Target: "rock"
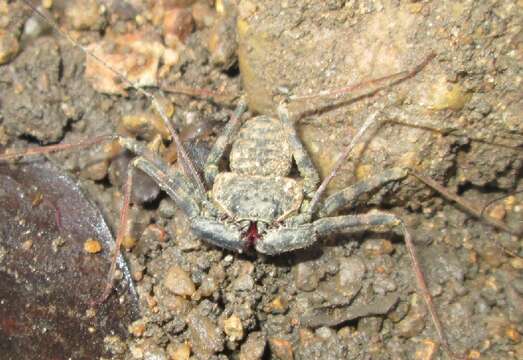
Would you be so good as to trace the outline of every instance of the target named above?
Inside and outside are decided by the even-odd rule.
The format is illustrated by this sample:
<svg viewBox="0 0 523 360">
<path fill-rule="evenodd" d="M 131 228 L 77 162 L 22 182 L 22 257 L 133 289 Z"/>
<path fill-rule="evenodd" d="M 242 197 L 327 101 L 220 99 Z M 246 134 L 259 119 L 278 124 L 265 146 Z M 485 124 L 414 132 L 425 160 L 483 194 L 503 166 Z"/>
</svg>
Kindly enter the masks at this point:
<svg viewBox="0 0 523 360">
<path fill-rule="evenodd" d="M 487 246 L 481 249 L 481 253 L 480 254 L 483 260 L 491 267 L 496 268 L 500 266 L 506 260 L 505 257 L 498 247 L 497 247 L 493 245 L 491 246 Z"/>
<path fill-rule="evenodd" d="M 493 218 L 499 221 L 501 221 L 505 218 L 506 214 L 505 204 L 501 203 L 499 204 L 497 204 L 494 206 L 492 208 L 489 212 L 488 215 Z"/>
<path fill-rule="evenodd" d="M 306 262 L 302 262 L 295 266 L 294 271 L 295 284 L 298 289 L 305 291 L 312 291 L 316 289 L 318 285 L 320 278 L 324 276 L 321 271 L 318 271 L 318 268 L 314 266 L 314 262 L 308 261 Z"/>
<path fill-rule="evenodd" d="M 102 7 L 101 7 L 97 0 L 73 0 L 66 3 L 65 15 L 68 21 L 75 30 L 101 30 L 105 25 L 105 20 Z"/>
<path fill-rule="evenodd" d="M 253 332 L 248 335 L 246 342 L 241 346 L 240 355 L 240 360 L 261 360 L 264 354 L 266 346 L 266 339 L 262 332 Z"/>
<path fill-rule="evenodd" d="M 203 2 L 198 2 L 192 6 L 192 15 L 197 28 L 211 27 L 214 22 L 216 14 L 214 10 L 207 3 Z"/>
<path fill-rule="evenodd" d="M 362 282 L 365 275 L 366 269 L 364 262 L 359 257 L 354 256 L 340 259 L 340 266 L 339 271 L 336 277 L 336 287 L 337 291 L 346 296 L 348 303 L 359 292 L 362 286 Z"/>
<path fill-rule="evenodd" d="M 416 359 L 414 360 L 431 360 L 435 359 L 436 354 L 438 350 L 438 344 L 431 340 L 425 339 L 420 342 L 420 344 L 416 350 L 414 358 Z"/>
<path fill-rule="evenodd" d="M 112 354 L 115 355 L 123 355 L 127 350 L 127 346 L 123 340 L 118 336 L 106 336 L 104 339 L 104 345 L 107 350 Z"/>
<path fill-rule="evenodd" d="M 408 124 L 423 124 L 436 129 L 458 129 L 469 136 L 472 122 L 458 120 L 468 117 L 467 103 L 475 90 L 469 84 L 456 82 L 464 71 L 472 71 L 463 78 L 470 78 L 473 71 L 484 71 L 489 56 L 463 47 L 458 57 L 449 49 L 453 48 L 451 37 L 432 48 L 439 58 L 431 61 L 414 77 L 392 87 L 368 101 L 358 98 L 359 94 L 372 92 L 368 81 L 403 71 L 409 71 L 429 57 L 428 47 L 413 38 L 411 34 L 420 32 L 432 39 L 440 31 L 438 26 L 429 27 L 424 10 L 414 11 L 407 6 L 386 6 L 365 11 L 353 2 L 333 12 L 330 2 L 316 2 L 314 7 L 286 6 L 284 1 L 240 1 L 236 29 L 239 41 L 238 53 L 241 76 L 250 110 L 264 114 L 274 115 L 280 97 L 291 95 L 313 95 L 331 89 L 354 86 L 350 94 L 290 101 L 289 112 L 299 118 L 298 131 L 323 179 L 330 170 L 340 150 L 368 116 L 369 105 L 383 104 L 383 109 L 389 105 L 402 107 L 401 116 L 385 110 L 384 118 Z M 444 174 L 457 154 L 449 152 L 449 142 L 439 140 L 428 131 L 406 125 L 381 126 L 363 150 L 356 151 L 350 156 L 368 169 L 366 173 L 376 174 L 386 168 L 400 164 L 411 166 L 421 173 Z M 327 189 L 331 193 L 353 183 L 355 170 L 351 161 L 347 161 Z M 393 191 L 402 195 L 389 201 L 411 201 L 420 197 L 421 186 L 409 182 L 408 186 L 400 186 Z M 497 127 L 506 129 L 505 121 L 493 121 L 504 116 L 493 105 L 493 110 L 488 116 L 496 115 L 481 125 L 483 135 L 498 133 Z M 501 171 L 504 156 L 511 156 L 506 152 L 501 150 L 487 161 Z M 496 171 L 484 171 L 476 177 L 496 182 Z M 518 123 L 518 109 L 516 105 L 507 106 L 510 110 L 510 123 Z M 316 111 L 313 118 L 307 117 L 311 112 L 335 104 L 343 104 L 324 113 Z M 459 110 L 467 113 L 449 116 L 445 110 Z M 470 162 L 470 168 L 478 168 L 479 164 Z M 473 54 L 479 58 L 474 60 L 466 59 Z M 359 54 L 349 58 L 340 54 Z M 472 159 L 485 158 L 482 153 Z M 440 109 L 427 115 L 429 109 Z M 327 17 L 329 21 L 318 21 Z"/>
<path fill-rule="evenodd" d="M 164 350 L 160 347 L 151 339 L 143 340 L 133 343 L 130 347 L 130 352 L 134 359 L 151 360 L 168 360 L 167 355 Z"/>
<path fill-rule="evenodd" d="M 163 349 L 157 345 L 152 345 L 144 349 L 143 360 L 169 360 L 166 353 L 164 349 Z"/>
<path fill-rule="evenodd" d="M 389 277 L 385 275 L 381 274 L 376 274 L 375 278 L 374 279 L 372 287 L 374 292 L 378 295 L 382 296 L 388 292 L 394 291 L 398 288 L 397 287 L 396 283 Z"/>
<path fill-rule="evenodd" d="M 186 343 L 180 344 L 176 344 L 170 343 L 167 347 L 167 352 L 169 355 L 171 360 L 189 360 L 191 352 L 190 346 Z"/>
<path fill-rule="evenodd" d="M 174 220 L 170 222 L 168 226 L 173 234 L 177 245 L 181 250 L 186 251 L 195 250 L 201 248 L 201 241 L 192 233 L 190 221 L 188 219 L 181 209 L 177 208 Z"/>
<path fill-rule="evenodd" d="M 394 248 L 389 240 L 381 239 L 371 239 L 373 240 L 368 240 L 364 242 L 363 247 L 364 252 L 368 255 L 373 256 L 379 256 L 392 253 L 394 250 Z"/>
<path fill-rule="evenodd" d="M 159 115 L 149 112 L 140 112 L 138 113 L 133 113 L 122 116 L 118 124 L 119 128 L 118 132 L 130 136 L 143 138 L 144 140 L 149 141 L 153 140 L 157 135 L 161 136 L 164 141 L 170 138 L 170 133 L 166 125 L 160 117 Z"/>
<path fill-rule="evenodd" d="M 282 360 L 294 360 L 293 350 L 291 342 L 285 339 L 272 337 L 269 340 L 269 345 L 272 353 L 277 359 Z"/>
<path fill-rule="evenodd" d="M 223 350 L 225 340 L 223 335 L 218 326 L 208 318 L 200 315 L 193 311 L 188 317 L 189 339 L 192 348 L 195 353 L 203 357 L 212 355 Z"/>
<path fill-rule="evenodd" d="M 104 179 L 107 175 L 109 166 L 109 162 L 106 160 L 102 160 L 88 166 L 82 169 L 81 173 L 81 177 L 95 181 L 100 181 Z"/>
<path fill-rule="evenodd" d="M 234 289 L 237 291 L 248 291 L 253 289 L 254 287 L 254 281 L 251 275 L 249 274 L 241 274 L 234 280 L 233 285 Z"/>
<path fill-rule="evenodd" d="M 209 37 L 207 46 L 210 54 L 212 64 L 226 70 L 230 68 L 237 63 L 237 49 L 236 34 L 234 26 L 235 26 L 235 17 L 231 16 L 225 17 L 221 16 L 216 18 Z"/>
<path fill-rule="evenodd" d="M 192 32 L 194 28 L 194 23 L 191 11 L 184 8 L 175 8 L 165 12 L 163 22 L 163 31 L 165 44 L 172 48 L 176 48 L 181 43 L 185 43 L 186 39 Z"/>
<path fill-rule="evenodd" d="M 146 329 L 146 324 L 147 320 L 142 319 L 134 321 L 130 326 L 129 324 L 128 331 L 135 337 L 142 337 Z"/>
<path fill-rule="evenodd" d="M 176 205 L 173 200 L 167 198 L 160 200 L 159 211 L 160 216 L 166 219 L 170 219 L 173 218 L 176 213 Z"/>
<path fill-rule="evenodd" d="M 159 196 L 160 192 L 159 185 L 150 176 L 139 170 L 133 172 L 132 201 L 134 203 L 143 205 L 143 204 L 152 202 Z M 130 153 L 124 152 L 112 160 L 108 173 L 109 175 L 109 179 L 113 185 L 123 187 L 126 182 L 130 163 L 134 158 Z"/>
<path fill-rule="evenodd" d="M 429 98 L 428 108 L 434 110 L 443 110 L 448 109 L 456 111 L 461 110 L 471 98 L 471 94 L 466 92 L 462 86 L 458 84 L 449 84 L 446 78 L 442 77 L 434 82 L 433 86 L 428 96 Z"/>
<path fill-rule="evenodd" d="M 201 283 L 200 288 L 199 286 L 198 291 L 202 297 L 208 297 L 212 295 L 218 288 L 218 285 L 215 279 L 211 276 L 204 276 Z"/>
<path fill-rule="evenodd" d="M 171 292 L 176 295 L 187 297 L 191 297 L 194 293 L 196 289 L 195 285 L 190 276 L 187 272 L 180 267 L 175 265 L 169 268 L 165 276 L 163 281 L 163 285 Z"/>
<path fill-rule="evenodd" d="M 237 315 L 233 314 L 232 316 L 224 320 L 224 331 L 226 335 L 227 335 L 229 340 L 234 342 L 242 339 L 244 335 L 244 331 L 242 323 L 240 319 Z"/>
<path fill-rule="evenodd" d="M 47 22 L 39 16 L 34 14 L 30 17 L 29 17 L 24 25 L 23 35 L 22 39 L 26 40 L 27 39 L 36 39 L 50 29 L 51 27 L 48 22 Z"/>
<path fill-rule="evenodd" d="M 523 259 L 521 258 L 512 258 L 510 261 L 511 266 L 515 269 L 518 270 L 523 270 Z"/>
<path fill-rule="evenodd" d="M 426 311 L 421 299 L 417 294 L 413 294 L 411 301 L 411 306 L 409 311 L 406 317 L 404 318 L 397 324 L 396 329 L 399 335 L 406 338 L 410 338 L 415 336 L 419 334 L 424 329 L 425 325 L 425 319 Z"/>
<path fill-rule="evenodd" d="M 17 38 L 12 34 L 6 31 L 0 30 L 0 65 L 6 64 L 13 59 L 18 53 L 20 49 L 19 43 Z"/>
<path fill-rule="evenodd" d="M 170 297 L 167 297 L 164 302 L 165 307 L 171 311 L 179 317 L 183 318 L 190 312 L 191 308 L 191 304 L 188 300 L 181 296 L 174 296 Z"/>
<path fill-rule="evenodd" d="M 278 314 L 282 314 L 286 312 L 288 308 L 288 303 L 287 299 L 281 296 L 276 296 L 273 300 L 264 307 L 264 311 L 269 313 Z"/>
<path fill-rule="evenodd" d="M 84 251 L 90 254 L 95 254 L 101 252 L 102 248 L 101 242 L 95 239 L 89 239 L 84 242 Z"/>
<path fill-rule="evenodd" d="M 129 80 L 138 87 L 157 86 L 157 76 L 160 59 L 164 52 L 164 47 L 160 41 L 155 40 L 154 36 L 138 32 L 138 33 L 121 35 L 113 38 L 90 44 L 86 49 L 101 59 L 107 64 L 117 71 L 123 74 L 127 74 Z M 86 58 L 85 75 L 86 79 L 96 91 L 108 94 L 126 95 L 126 89 L 132 87 L 130 83 L 122 81 L 120 77 L 90 56 Z"/>
<path fill-rule="evenodd" d="M 335 337 L 336 336 L 336 332 L 332 329 L 328 327 L 320 327 L 315 331 L 315 335 L 320 338 L 324 340 Z"/>
</svg>

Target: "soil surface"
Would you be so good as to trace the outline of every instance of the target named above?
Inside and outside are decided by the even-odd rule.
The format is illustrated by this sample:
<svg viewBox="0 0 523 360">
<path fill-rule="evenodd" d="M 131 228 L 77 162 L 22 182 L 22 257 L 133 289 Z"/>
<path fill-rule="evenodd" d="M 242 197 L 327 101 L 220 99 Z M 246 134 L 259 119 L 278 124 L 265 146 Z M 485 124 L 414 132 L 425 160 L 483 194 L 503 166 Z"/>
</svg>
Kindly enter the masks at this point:
<svg viewBox="0 0 523 360">
<path fill-rule="evenodd" d="M 322 177 L 327 176 L 339 153 L 370 115 L 377 112 L 379 123 L 375 123 L 327 190 L 331 193 L 394 166 L 410 168 L 432 178 L 479 207 L 501 198 L 484 211 L 514 229 L 523 228 L 523 164 L 522 35 L 523 2 L 519 1 L 257 1 L 178 1 L 57 0 L 42 2 L 45 15 L 53 18 L 70 37 L 156 96 L 166 112 L 173 117 L 189 153 L 199 168 L 242 94 L 248 100 L 250 113 L 274 114 L 279 100 L 365 82 L 345 95 L 289 101 L 289 108 L 299 133 Z M 417 294 L 413 270 L 400 232 L 362 231 L 322 240 L 305 250 L 270 257 L 257 254 L 237 254 L 210 246 L 190 233 L 188 220 L 161 189 L 143 174 L 137 173 L 134 181 L 131 232 L 124 240 L 123 249 L 139 298 L 139 315 L 117 327 L 129 329 L 127 335 L 93 328 L 104 346 L 86 358 L 156 359 L 447 359 L 421 297 Z M 76 143 L 102 135 L 117 134 L 145 141 L 177 168 L 176 152 L 150 101 L 94 60 L 86 61 L 85 54 L 21 1 L 0 1 L 0 148 L 16 149 L 61 143 Z M 414 238 L 418 254 L 452 351 L 472 359 L 517 359 L 523 357 L 523 244 L 520 238 L 477 221 L 413 178 L 406 178 L 351 206 L 347 213 L 364 213 L 376 208 L 392 212 L 403 219 Z M 45 156 L 59 166 L 56 177 L 70 174 L 95 203 L 116 235 L 123 198 L 122 187 L 131 155 L 110 144 Z M 436 56 L 412 76 L 400 76 L 395 84 L 368 81 L 415 68 L 432 54 Z M 63 342 L 63 353 L 74 358 L 76 343 Z M 98 294 L 103 290 L 106 276 L 100 276 Z M 0 238 L 0 265 L 6 256 Z M 100 257 L 111 254 L 106 243 Z M 207 89 L 216 96 L 206 100 Z M 18 359 L 25 354 L 9 354 Z M 0 322 L 0 335 L 6 325 Z"/>
</svg>

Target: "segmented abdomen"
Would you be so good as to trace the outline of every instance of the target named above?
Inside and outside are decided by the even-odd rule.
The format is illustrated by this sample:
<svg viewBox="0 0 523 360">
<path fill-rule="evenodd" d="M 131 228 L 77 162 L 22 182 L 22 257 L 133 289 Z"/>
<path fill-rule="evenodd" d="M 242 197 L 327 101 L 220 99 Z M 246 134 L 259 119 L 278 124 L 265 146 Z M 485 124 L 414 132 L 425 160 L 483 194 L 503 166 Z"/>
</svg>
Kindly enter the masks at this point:
<svg viewBox="0 0 523 360">
<path fill-rule="evenodd" d="M 230 167 L 232 171 L 241 174 L 269 176 L 287 176 L 291 168 L 292 160 L 290 147 L 284 135 L 282 126 L 280 120 L 264 116 L 258 116 L 258 117 L 248 120 L 242 127 L 236 139 L 233 144 L 230 155 Z"/>
</svg>

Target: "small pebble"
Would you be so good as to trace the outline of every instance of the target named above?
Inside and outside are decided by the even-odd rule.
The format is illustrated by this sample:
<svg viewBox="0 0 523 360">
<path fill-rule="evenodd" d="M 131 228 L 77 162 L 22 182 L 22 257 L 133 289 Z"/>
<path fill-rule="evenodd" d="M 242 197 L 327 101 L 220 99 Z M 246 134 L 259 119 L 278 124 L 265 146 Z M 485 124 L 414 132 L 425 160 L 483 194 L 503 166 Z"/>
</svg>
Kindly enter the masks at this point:
<svg viewBox="0 0 523 360">
<path fill-rule="evenodd" d="M 249 274 L 241 274 L 241 275 L 237 277 L 233 284 L 234 289 L 237 291 L 248 291 L 253 289 L 254 287 L 254 281 L 251 275 Z"/>
<path fill-rule="evenodd" d="M 223 351 L 225 339 L 219 327 L 207 317 L 201 316 L 193 312 L 188 318 L 188 324 L 190 336 L 189 338 L 194 352 L 201 358 L 208 358 L 212 354 Z"/>
<path fill-rule="evenodd" d="M 29 17 L 24 25 L 23 35 L 23 39 L 34 39 L 45 33 L 50 27 L 50 25 L 38 16 L 32 15 L 34 16 Z"/>
<path fill-rule="evenodd" d="M 180 209 L 176 208 L 176 214 L 173 221 L 170 222 L 169 226 L 175 238 L 177 246 L 183 251 L 195 250 L 201 247 L 201 241 L 193 234 L 191 230 L 191 226 L 190 222 Z"/>
<path fill-rule="evenodd" d="M 192 32 L 194 28 L 194 23 L 191 11 L 183 8 L 175 8 L 164 13 L 163 28 L 164 40 L 166 45 L 172 48 L 176 48 L 179 43 L 185 43 L 186 39 Z"/>
<path fill-rule="evenodd" d="M 123 340 L 118 336 L 106 336 L 104 339 L 104 345 L 109 351 L 111 353 L 114 355 L 123 355 L 127 350 L 127 346 Z"/>
<path fill-rule="evenodd" d="M 246 342 L 241 346 L 240 355 L 240 360 L 261 360 L 264 354 L 266 346 L 266 339 L 262 332 L 253 332 L 248 335 Z"/>
<path fill-rule="evenodd" d="M 317 339 L 314 333 L 310 329 L 306 328 L 300 328 L 299 331 L 299 338 L 300 344 L 302 347 L 306 347 L 310 346 L 313 341 L 317 340 Z"/>
<path fill-rule="evenodd" d="M 139 87 L 152 86 L 156 86 L 158 80 L 157 75 L 161 55 L 164 50 L 164 46 L 159 42 L 146 37 L 143 33 L 130 34 L 122 35 L 116 38 L 111 43 L 107 41 L 92 43 L 86 48 L 95 56 L 101 59 L 113 68 L 122 73 L 133 73 L 133 83 Z M 84 77 L 96 91 L 108 94 L 116 94 L 125 95 L 129 85 L 125 83 L 105 66 L 91 57 L 87 57 L 85 65 Z"/>
<path fill-rule="evenodd" d="M 0 30 L 0 65 L 6 64 L 14 58 L 18 53 L 20 49 L 19 43 L 17 39 L 13 34 Z"/>
<path fill-rule="evenodd" d="M 147 226 L 142 234 L 142 237 L 144 237 L 148 239 L 153 242 L 159 243 L 163 243 L 165 242 L 167 238 L 167 234 L 165 230 L 162 226 L 155 224 L 149 224 Z"/>
<path fill-rule="evenodd" d="M 129 326 L 128 331 L 135 337 L 141 337 L 144 333 L 146 328 L 145 321 L 142 319 L 141 319 L 134 322 L 130 325 Z"/>
<path fill-rule="evenodd" d="M 269 303 L 265 306 L 264 311 L 268 313 L 279 314 L 285 313 L 287 311 L 288 307 L 288 303 L 286 299 L 281 297 L 282 296 L 277 296 Z"/>
<path fill-rule="evenodd" d="M 465 91 L 465 89 L 459 84 L 451 84 L 446 81 L 446 79 L 441 79 L 433 83 L 432 92 L 429 96 L 431 98 L 429 108 L 432 110 L 443 110 L 448 109 L 456 111 L 461 110 L 468 102 L 471 98 L 471 94 Z"/>
<path fill-rule="evenodd" d="M 33 241 L 31 240 L 27 240 L 22 243 L 22 249 L 26 251 L 30 250 L 31 249 L 33 245 Z"/>
<path fill-rule="evenodd" d="M 93 239 L 89 239 L 84 242 L 84 251 L 85 251 L 90 254 L 95 254 L 101 252 L 102 248 L 101 243 L 97 240 Z"/>
<path fill-rule="evenodd" d="M 295 268 L 295 283 L 297 288 L 304 291 L 311 291 L 315 290 L 318 286 L 320 279 L 323 275 L 315 265 L 314 263 L 309 261 L 310 262 L 302 262 L 298 264 Z"/>
<path fill-rule="evenodd" d="M 176 295 L 187 297 L 191 297 L 196 290 L 195 285 L 188 273 L 180 267 L 175 265 L 169 268 L 165 276 L 163 281 L 163 285 L 171 292 Z"/>
<path fill-rule="evenodd" d="M 521 335 L 518 331 L 516 327 L 513 325 L 509 325 L 506 330 L 505 333 L 507 338 L 509 338 L 512 342 L 517 343 L 519 343 L 521 340 Z"/>
<path fill-rule="evenodd" d="M 67 6 L 65 10 L 65 15 L 68 21 L 75 30 L 99 30 L 103 28 L 105 24 L 105 20 L 102 9 L 96 0 L 75 0 L 66 2 Z"/>
<path fill-rule="evenodd" d="M 241 320 L 238 316 L 233 314 L 232 316 L 225 320 L 224 321 L 224 331 L 225 333 L 228 337 L 230 341 L 237 341 L 242 339 L 244 335 L 244 331 L 243 326 Z"/>
<path fill-rule="evenodd" d="M 197 28 L 211 27 L 214 22 L 216 14 L 215 14 L 214 10 L 210 7 L 208 3 L 202 2 L 198 2 L 192 6 L 192 16 Z"/>
<path fill-rule="evenodd" d="M 389 240 L 381 239 L 366 240 L 363 245 L 363 249 L 366 254 L 373 256 L 379 256 L 392 253 L 394 250 L 394 248 Z"/>
<path fill-rule="evenodd" d="M 273 337 L 269 339 L 269 344 L 271 351 L 274 356 L 280 360 L 293 360 L 294 358 L 292 346 L 291 342 L 285 339 L 277 338 Z"/>
<path fill-rule="evenodd" d="M 121 117 L 118 125 L 120 126 L 119 133 L 123 130 L 124 134 L 128 134 L 134 136 L 138 136 L 148 141 L 154 140 L 155 136 L 160 135 L 165 140 L 170 138 L 170 133 L 166 126 L 159 116 L 155 114 L 147 112 L 139 112 L 141 113 L 128 114 Z"/>
<path fill-rule="evenodd" d="M 467 355 L 467 359 L 476 360 L 481 358 L 481 353 L 479 351 L 475 350 L 470 350 Z"/>
<path fill-rule="evenodd" d="M 400 321 L 397 325 L 396 329 L 400 336 L 407 338 L 413 337 L 419 334 L 425 327 L 425 317 L 426 313 L 425 308 L 423 304 L 421 304 L 421 300 L 417 294 L 412 297 L 410 309 L 406 317 Z"/>
<path fill-rule="evenodd" d="M 122 245 L 126 250 L 130 250 L 136 246 L 137 241 L 135 237 L 129 234 L 128 234 L 124 236 L 122 241 Z"/>
<path fill-rule="evenodd" d="M 137 282 L 140 282 L 143 278 L 143 276 L 144 274 L 142 270 L 137 270 L 132 273 L 133 280 Z"/>
<path fill-rule="evenodd" d="M 351 256 L 353 257 L 340 259 L 340 267 L 336 279 L 336 283 L 337 291 L 346 296 L 349 302 L 360 290 L 362 286 L 362 281 L 365 275 L 366 269 L 364 262 L 359 257 Z"/>
<path fill-rule="evenodd" d="M 207 48 L 208 48 L 213 65 L 227 69 L 236 63 L 237 59 L 236 55 L 237 53 L 237 43 L 235 40 L 236 35 L 234 23 L 231 18 L 223 17 L 218 17 L 214 23 L 208 41 Z"/>
<path fill-rule="evenodd" d="M 168 360 L 164 349 L 163 349 L 157 345 L 152 345 L 151 343 L 151 346 L 145 348 L 145 350 L 143 356 L 143 360 Z"/>
<path fill-rule="evenodd" d="M 108 174 L 109 162 L 104 160 L 89 165 L 81 170 L 81 177 L 91 180 L 96 181 L 100 181 L 104 179 Z"/>
<path fill-rule="evenodd" d="M 315 331 L 315 335 L 322 339 L 327 340 L 338 335 L 336 333 L 333 329 L 324 326 L 319 328 Z"/>
<path fill-rule="evenodd" d="M 484 248 L 483 247 L 481 254 L 482 259 L 491 267 L 496 268 L 500 266 L 505 260 L 505 258 L 501 251 L 496 247 L 494 246 L 488 246 Z"/>
<path fill-rule="evenodd" d="M 191 309 L 191 305 L 190 301 L 181 296 L 171 296 L 173 297 L 165 298 L 164 303 L 165 307 L 171 311 L 179 317 L 183 317 L 187 315 Z"/>
<path fill-rule="evenodd" d="M 212 295 L 217 289 L 218 285 L 215 279 L 211 276 L 204 276 L 201 283 L 200 288 L 199 286 L 198 291 L 202 297 L 208 297 Z"/>
<path fill-rule="evenodd" d="M 190 348 L 189 344 L 185 343 L 181 344 L 169 344 L 167 347 L 167 352 L 169 355 L 171 360 L 189 360 L 191 352 L 191 348 Z"/>
<path fill-rule="evenodd" d="M 515 269 L 518 270 L 523 270 L 523 259 L 521 258 L 512 258 L 510 261 L 511 266 Z"/>
<path fill-rule="evenodd" d="M 438 349 L 438 345 L 435 342 L 431 340 L 426 339 L 421 341 L 420 346 L 416 351 L 414 356 L 415 360 L 432 360 L 434 359 Z"/>
<path fill-rule="evenodd" d="M 506 208 L 506 210 L 511 211 L 517 203 L 517 200 L 515 196 L 511 195 L 509 196 L 508 196 L 504 199 L 504 203 Z"/>
<path fill-rule="evenodd" d="M 489 216 L 499 221 L 501 221 L 505 218 L 506 214 L 505 206 L 503 203 L 499 203 L 499 204 L 494 205 L 490 211 L 489 212 Z"/>
<path fill-rule="evenodd" d="M 159 208 L 159 212 L 160 216 L 164 218 L 169 219 L 173 218 L 176 212 L 176 207 L 175 202 L 169 199 L 162 199 L 160 202 Z"/>
</svg>

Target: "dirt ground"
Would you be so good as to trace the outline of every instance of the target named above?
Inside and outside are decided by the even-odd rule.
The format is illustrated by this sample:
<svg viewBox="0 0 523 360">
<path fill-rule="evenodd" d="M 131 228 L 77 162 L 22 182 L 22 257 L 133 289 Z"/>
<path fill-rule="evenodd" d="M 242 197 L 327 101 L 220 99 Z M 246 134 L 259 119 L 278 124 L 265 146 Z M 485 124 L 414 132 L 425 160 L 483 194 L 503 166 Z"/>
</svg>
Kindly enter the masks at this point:
<svg viewBox="0 0 523 360">
<path fill-rule="evenodd" d="M 69 36 L 155 94 L 175 122 L 191 156 L 200 166 L 242 94 L 247 99 L 251 113 L 274 114 L 275 105 L 286 96 L 312 94 L 413 69 L 434 52 L 435 56 L 419 73 L 387 88 L 376 82 L 353 90 L 349 95 L 290 101 L 289 106 L 301 137 L 321 175 L 326 177 L 339 153 L 371 113 L 377 112 L 382 125 L 375 125 L 328 189 L 331 193 L 393 166 L 408 167 L 437 181 L 480 207 L 496 200 L 485 212 L 514 229 L 523 228 L 523 175 L 522 29 L 523 5 L 522 1 L 317 1 L 178 1 L 178 0 L 41 1 Z M 138 297 L 134 319 L 126 320 L 110 331 L 100 325 L 113 305 L 105 303 L 78 327 L 91 327 L 100 345 L 79 353 L 77 343 L 63 343 L 56 358 L 177 359 L 447 359 L 417 289 L 410 261 L 400 233 L 363 231 L 322 240 L 308 249 L 273 257 L 250 254 L 241 255 L 210 246 L 190 233 L 187 218 L 151 180 L 140 174 L 136 176 L 131 214 L 132 232 L 124 241 L 125 255 Z M 147 141 L 177 167 L 176 156 L 149 100 L 126 85 L 76 47 L 20 1 L 0 1 L 0 147 L 6 149 L 80 141 L 114 133 Z M 520 238 L 480 223 L 413 178 L 387 186 L 371 198 L 354 205 L 346 213 L 361 213 L 377 207 L 400 216 L 410 229 L 451 349 L 472 359 L 514 359 L 523 358 L 523 245 Z M 132 157 L 109 145 L 48 156 L 49 160 L 80 183 L 116 235 L 127 165 Z M 207 89 L 220 94 L 212 101 L 179 93 L 174 90 Z M 132 299 L 132 292 L 119 291 L 113 299 Z M 1 336 L 0 349 L 9 349 L 8 338 Z M 98 278 L 100 292 L 106 276 L 90 273 Z M 7 358 L 24 358 L 17 348 Z M 111 251 L 106 246 L 99 256 L 107 259 Z M 79 305 L 79 313 L 91 311 L 88 306 Z M 0 271 L 4 253 L 0 242 Z M 0 334 L 5 331 L 6 322 L 0 322 Z"/>
</svg>

